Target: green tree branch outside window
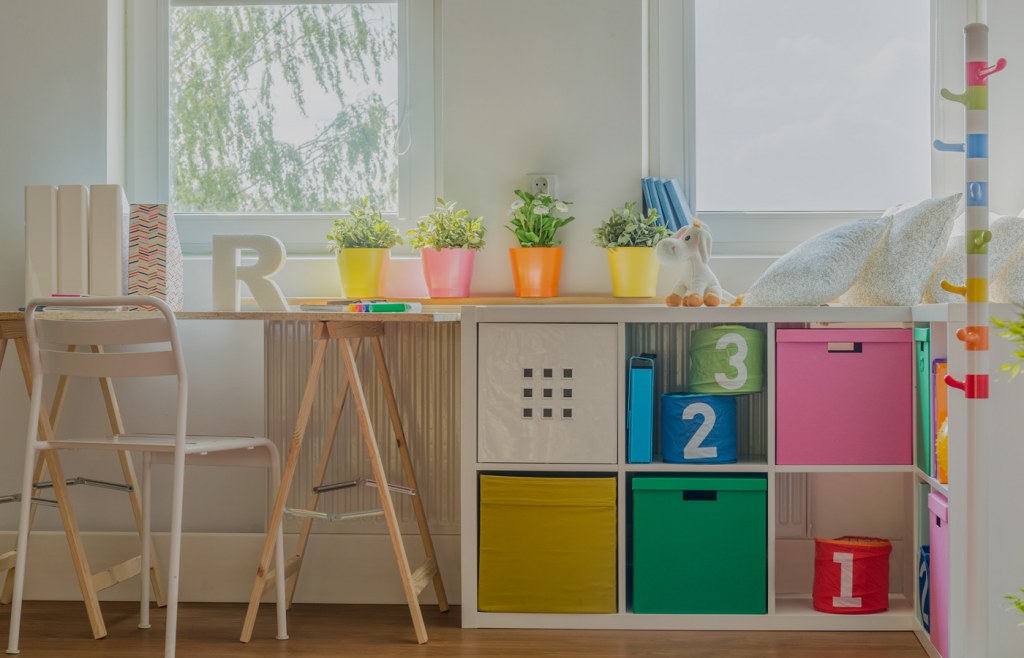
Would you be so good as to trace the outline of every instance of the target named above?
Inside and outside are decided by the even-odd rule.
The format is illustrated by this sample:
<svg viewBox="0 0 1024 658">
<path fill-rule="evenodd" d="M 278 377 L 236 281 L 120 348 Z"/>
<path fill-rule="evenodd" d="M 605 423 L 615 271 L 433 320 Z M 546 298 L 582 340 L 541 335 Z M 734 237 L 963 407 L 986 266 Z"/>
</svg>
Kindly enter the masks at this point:
<svg viewBox="0 0 1024 658">
<path fill-rule="evenodd" d="M 339 212 L 364 196 L 386 208 L 397 208 L 397 110 L 393 102 L 386 104 L 377 90 L 383 82 L 389 61 L 393 67 L 397 51 L 396 5 L 346 4 L 312 5 L 176 7 L 172 12 L 171 119 L 172 200 L 178 212 Z M 280 95 L 284 91 L 305 117 L 312 85 L 340 107 L 333 119 L 316 126 L 316 133 L 298 145 L 279 139 L 274 133 Z"/>
</svg>

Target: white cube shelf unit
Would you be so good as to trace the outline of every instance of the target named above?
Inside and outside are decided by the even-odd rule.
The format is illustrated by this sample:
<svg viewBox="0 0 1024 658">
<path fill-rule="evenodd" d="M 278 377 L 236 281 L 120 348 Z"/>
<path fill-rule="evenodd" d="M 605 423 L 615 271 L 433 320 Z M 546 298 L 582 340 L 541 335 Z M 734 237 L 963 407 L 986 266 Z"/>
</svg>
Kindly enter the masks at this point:
<svg viewBox="0 0 1024 658">
<path fill-rule="evenodd" d="M 931 328 L 932 356 L 948 356 L 951 374 L 963 373 L 963 350 L 954 334 L 965 319 L 962 305 L 877 308 L 668 308 L 656 306 L 464 306 L 462 318 L 462 618 L 464 627 L 773 630 L 915 630 L 929 654 L 936 655 L 918 616 L 917 570 L 919 545 L 928 541 L 926 494 L 935 489 L 949 496 L 950 536 L 950 653 L 944 658 L 969 658 L 968 648 L 984 637 L 991 658 L 1011 657 L 1020 632 L 1001 598 L 1024 585 L 1024 525 L 1018 519 L 1010 486 L 1024 461 L 1024 441 L 1015 439 L 1024 420 L 1024 382 L 992 382 L 989 443 L 977 454 L 973 474 L 966 473 L 967 448 L 963 440 L 965 405 L 955 390 L 949 397 L 950 437 L 950 486 L 939 483 L 912 464 L 781 465 L 776 463 L 776 330 L 796 328 Z M 586 477 L 614 478 L 616 489 L 616 604 L 614 613 L 491 611 L 479 610 L 480 475 Z M 767 489 L 765 614 L 639 614 L 632 611 L 632 481 L 638 477 L 674 477 L 763 478 Z M 681 464 L 660 462 L 658 415 L 655 411 L 654 462 L 647 464 L 627 463 L 626 408 L 627 358 L 645 352 L 656 354 L 655 397 L 687 388 L 687 353 L 695 330 L 725 324 L 745 326 L 765 333 L 764 389 L 737 398 L 737 462 L 728 464 Z M 811 600 L 814 565 L 814 537 L 877 536 L 891 540 L 889 611 L 859 616 L 815 612 Z M 972 616 L 968 579 L 986 578 L 988 620 Z M 969 537 L 964 520 L 982 501 L 984 537 Z M 1012 359 L 1012 345 L 992 336 L 993 365 Z M 993 315 L 1015 318 L 1013 307 L 993 305 Z M 914 361 L 890 365 L 915 371 Z M 529 555 L 519 568 L 532 568 Z"/>
</svg>

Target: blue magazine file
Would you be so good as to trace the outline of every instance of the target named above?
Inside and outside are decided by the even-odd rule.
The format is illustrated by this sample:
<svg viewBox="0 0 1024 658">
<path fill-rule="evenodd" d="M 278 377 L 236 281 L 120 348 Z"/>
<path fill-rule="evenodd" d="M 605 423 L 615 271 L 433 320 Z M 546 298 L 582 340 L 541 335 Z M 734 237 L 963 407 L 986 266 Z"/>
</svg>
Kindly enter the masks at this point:
<svg viewBox="0 0 1024 658">
<path fill-rule="evenodd" d="M 654 355 L 646 354 L 639 356 L 630 357 L 628 372 L 627 446 L 627 463 L 648 463 L 652 462 L 654 394 Z"/>
</svg>

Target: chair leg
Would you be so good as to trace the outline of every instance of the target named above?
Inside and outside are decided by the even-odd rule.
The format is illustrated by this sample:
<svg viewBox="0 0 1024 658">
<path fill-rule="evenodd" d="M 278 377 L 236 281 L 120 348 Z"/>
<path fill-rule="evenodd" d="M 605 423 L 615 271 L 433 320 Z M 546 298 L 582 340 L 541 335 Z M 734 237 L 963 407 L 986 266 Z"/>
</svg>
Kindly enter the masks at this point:
<svg viewBox="0 0 1024 658">
<path fill-rule="evenodd" d="M 152 461 L 150 452 L 144 452 L 143 457 L 141 504 L 142 504 L 142 535 L 141 540 L 142 548 L 141 559 L 142 563 L 141 572 L 140 620 L 138 627 L 142 629 L 151 629 L 150 618 L 150 579 L 148 575 L 150 571 L 151 529 L 151 469 Z"/>
<path fill-rule="evenodd" d="M 177 451 L 174 457 L 172 495 L 172 509 L 169 564 L 168 570 L 165 651 L 165 658 L 174 658 L 176 637 L 177 613 L 180 584 L 179 580 L 183 507 L 183 497 L 185 458 L 184 452 Z"/>
<path fill-rule="evenodd" d="M 37 451 L 30 441 L 26 451 L 23 478 L 22 497 L 20 503 L 20 514 L 14 582 L 8 649 L 7 654 L 19 654 L 18 648 L 26 566 L 30 513 L 31 515 L 33 474 Z"/>
<path fill-rule="evenodd" d="M 289 602 L 286 596 L 286 588 L 283 523 L 279 523 L 276 531 L 275 568 L 277 576 L 275 581 L 276 591 L 277 635 L 275 639 L 282 640 L 288 639 L 286 614 Z M 270 446 L 268 450 L 270 454 L 274 488 L 274 497 L 276 498 L 277 492 L 281 485 L 281 469 L 279 453 L 274 446 Z"/>
</svg>

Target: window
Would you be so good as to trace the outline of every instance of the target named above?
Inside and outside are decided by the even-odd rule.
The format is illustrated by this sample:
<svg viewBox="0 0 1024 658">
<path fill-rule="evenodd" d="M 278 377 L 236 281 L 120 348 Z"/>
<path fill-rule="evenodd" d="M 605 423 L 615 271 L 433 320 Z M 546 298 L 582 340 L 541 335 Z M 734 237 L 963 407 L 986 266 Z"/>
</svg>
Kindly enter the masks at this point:
<svg viewBox="0 0 1024 658">
<path fill-rule="evenodd" d="M 696 198 L 699 211 L 851 211 L 882 210 L 898 202 L 930 196 L 930 2 L 926 0 L 787 0 L 775 3 L 762 0 L 697 0 L 695 10 L 696 152 Z"/>
<path fill-rule="evenodd" d="M 351 202 L 369 195 L 391 219 L 426 214 L 433 204 L 433 7 L 406 0 L 267 2 L 260 0 L 152 0 L 131 4 L 129 39 L 131 68 L 129 192 L 136 198 L 165 200 L 173 206 L 187 252 L 208 252 L 212 235 L 221 232 L 272 233 L 287 243 L 290 253 L 326 253 L 324 237 L 332 218 L 341 215 Z M 156 123 L 157 134 L 151 137 L 146 130 Z"/>
<path fill-rule="evenodd" d="M 679 178 L 695 210 L 713 227 L 717 255 L 781 254 L 804 239 L 837 224 L 873 217 L 892 204 L 930 196 L 933 184 L 932 135 L 935 21 L 932 0 L 688 0 L 680 3 L 657 0 L 651 5 L 651 85 L 649 162 L 653 174 Z"/>
</svg>

